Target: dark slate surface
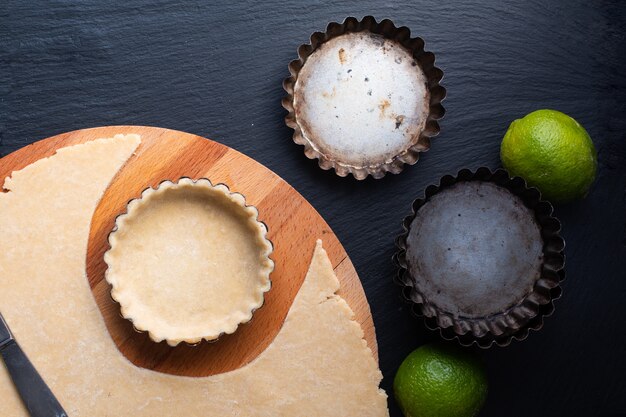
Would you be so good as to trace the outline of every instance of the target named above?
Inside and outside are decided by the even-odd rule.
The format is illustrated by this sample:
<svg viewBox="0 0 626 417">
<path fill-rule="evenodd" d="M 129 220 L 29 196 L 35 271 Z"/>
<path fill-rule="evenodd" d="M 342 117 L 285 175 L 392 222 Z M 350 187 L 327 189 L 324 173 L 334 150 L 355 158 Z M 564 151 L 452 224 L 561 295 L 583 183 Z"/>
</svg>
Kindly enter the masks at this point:
<svg viewBox="0 0 626 417">
<path fill-rule="evenodd" d="M 393 376 L 404 355 L 427 341 L 438 339 L 400 303 L 398 289 L 391 283 L 393 240 L 412 200 L 440 177 L 464 167 L 499 167 L 499 143 L 510 121 L 538 108 L 556 108 L 573 116 L 587 128 L 599 151 L 599 176 L 587 200 L 557 207 L 567 245 L 567 279 L 554 316 L 548 319 L 543 330 L 512 346 L 480 352 L 488 366 L 490 394 L 481 416 L 513 416 L 544 415 L 582 416 L 626 414 L 626 211 L 626 75 L 626 5 L 619 1 L 546 1 L 398 2 L 364 1 L 354 2 L 222 1 L 217 7 L 204 2 L 94 0 L 89 2 L 1 0 L 0 7 L 0 150 L 4 155 L 34 141 L 69 130 L 111 124 L 157 125 L 206 136 L 235 148 L 265 164 L 295 186 L 324 216 L 347 249 L 364 283 L 378 331 L 383 386 L 389 393 Z M 358 183 L 318 169 L 291 140 L 291 130 L 284 126 L 281 83 L 298 46 L 329 21 L 370 14 L 390 18 L 426 40 L 426 48 L 436 53 L 448 93 L 441 134 L 417 165 L 398 176 Z M 400 415 L 391 398 L 392 416 Z"/>
</svg>

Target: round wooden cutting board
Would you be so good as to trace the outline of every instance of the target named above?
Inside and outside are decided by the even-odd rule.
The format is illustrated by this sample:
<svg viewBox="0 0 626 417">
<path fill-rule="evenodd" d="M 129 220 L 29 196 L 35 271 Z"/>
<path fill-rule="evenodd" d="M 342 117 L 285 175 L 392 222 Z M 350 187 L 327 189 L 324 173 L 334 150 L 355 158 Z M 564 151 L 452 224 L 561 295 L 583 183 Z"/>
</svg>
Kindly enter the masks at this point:
<svg viewBox="0 0 626 417">
<path fill-rule="evenodd" d="M 374 327 L 368 303 L 356 271 L 342 246 L 328 225 L 316 211 L 296 190 L 267 168 L 241 153 L 218 143 L 192 134 L 160 128 L 137 126 L 112 126 L 69 132 L 37 142 L 0 159 L 0 177 L 4 178 L 38 160 L 52 155 L 60 148 L 120 134 L 140 134 L 142 142 L 135 153 L 118 172 L 105 192 L 93 215 L 87 250 L 87 276 L 96 301 L 112 338 L 121 352 L 137 366 L 171 374 L 193 376 L 207 376 L 236 369 L 248 363 L 264 351 L 278 333 L 289 309 L 306 275 L 316 240 L 321 239 L 341 284 L 340 295 L 347 301 L 364 331 L 366 340 L 376 359 L 377 347 Z M 121 317 L 119 306 L 110 298 L 110 287 L 104 279 L 106 265 L 102 257 L 109 246 L 107 240 L 116 216 L 124 212 L 128 201 L 139 196 L 146 187 L 154 187 L 164 180 L 176 180 L 182 177 L 209 178 L 214 184 L 224 183 L 233 191 L 244 195 L 247 203 L 259 208 L 259 219 L 268 226 L 270 239 L 274 245 L 273 259 L 275 263 L 275 269 L 271 276 L 272 288 L 266 295 L 264 306 L 255 313 L 251 322 L 240 326 L 234 334 L 222 336 L 216 343 L 204 342 L 196 346 L 180 345 L 172 349 L 164 342 L 158 344 L 151 341 L 146 334 L 136 332 L 130 323 Z"/>
</svg>

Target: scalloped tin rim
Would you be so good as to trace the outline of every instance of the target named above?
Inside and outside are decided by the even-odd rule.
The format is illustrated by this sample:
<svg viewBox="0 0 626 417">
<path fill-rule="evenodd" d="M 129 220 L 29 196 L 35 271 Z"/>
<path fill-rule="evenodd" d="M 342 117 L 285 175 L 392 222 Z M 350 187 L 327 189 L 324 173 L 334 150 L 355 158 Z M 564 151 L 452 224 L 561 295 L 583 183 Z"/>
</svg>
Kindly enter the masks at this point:
<svg viewBox="0 0 626 417">
<path fill-rule="evenodd" d="M 254 208 L 258 214 L 255 217 L 256 222 L 262 224 L 265 230 L 264 239 L 270 245 L 270 250 L 268 254 L 268 258 L 271 264 L 270 275 L 275 267 L 275 262 L 270 258 L 275 248 L 274 244 L 268 237 L 269 229 L 266 223 L 258 219 L 259 210 L 254 206 L 246 203 L 245 195 L 238 192 L 233 192 L 227 184 L 223 183 L 214 184 L 210 179 L 204 177 L 195 179 L 187 176 L 182 176 L 176 180 L 166 179 L 162 180 L 154 187 L 148 186 L 139 193 L 139 196 L 131 199 L 126 203 L 124 211 L 118 214 L 114 219 L 114 225 L 107 237 L 107 245 L 110 247 L 105 251 L 105 255 L 111 248 L 110 238 L 118 229 L 118 220 L 128 214 L 128 208 L 130 204 L 137 200 L 141 200 L 146 192 L 151 192 L 158 191 L 164 183 L 177 184 L 182 180 L 188 180 L 195 184 L 199 181 L 207 181 L 211 187 L 223 186 L 229 194 L 242 196 L 244 203 L 243 208 Z M 216 337 L 209 340 L 202 338 L 196 342 L 192 343 L 182 340 L 177 344 L 182 344 L 192 347 L 199 346 L 202 342 L 211 343 L 218 342 L 221 337 L 228 332 L 222 332 Z M 132 318 L 126 317 L 121 313 L 121 304 L 115 299 L 109 290 L 109 296 L 114 303 L 120 306 L 120 315 L 131 323 L 134 331 L 138 333 L 144 333 L 150 335 L 149 330 L 144 330 L 137 328 Z M 238 324 L 237 328 L 253 321 L 254 317 L 254 313 L 265 305 L 265 295 L 261 299 L 261 304 L 251 310 L 251 316 L 249 320 Z M 269 287 L 264 293 L 270 292 L 272 285 L 271 276 L 268 276 Z M 106 282 L 109 286 L 112 284 Z M 166 342 L 165 339 L 160 342 Z"/>
<path fill-rule="evenodd" d="M 409 29 L 405 27 L 397 27 L 388 19 L 378 22 L 371 16 L 366 16 L 360 21 L 353 17 L 346 18 L 343 23 L 332 22 L 328 24 L 326 32 L 316 32 L 311 35 L 310 44 L 301 45 L 298 49 L 298 58 L 290 63 L 288 67 L 291 75 L 283 81 L 283 87 L 287 94 L 282 100 L 282 105 L 288 112 L 285 121 L 286 125 L 294 129 L 293 142 L 304 146 L 304 153 L 310 159 L 318 159 L 319 166 L 324 170 L 334 169 L 337 175 L 342 176 L 352 175 L 360 181 L 371 175 L 374 179 L 382 178 L 388 172 L 397 174 L 403 170 L 405 164 L 414 165 L 419 158 L 419 153 L 427 151 L 430 147 L 430 139 L 438 134 L 440 130 L 438 120 L 442 118 L 445 112 L 441 102 L 445 97 L 447 91 L 439 84 L 444 73 L 434 65 L 435 55 L 424 50 L 424 42 L 420 37 L 411 38 Z M 364 30 L 400 44 L 412 54 L 415 61 L 424 72 L 429 97 L 428 112 L 423 129 L 413 145 L 383 163 L 360 166 L 343 162 L 320 149 L 305 136 L 294 106 L 294 90 L 300 71 L 310 55 L 326 42 L 347 33 L 363 32 Z"/>
<path fill-rule="evenodd" d="M 564 266 L 565 258 L 563 251 L 565 243 L 560 235 L 560 222 L 552 216 L 553 208 L 549 203 L 541 199 L 541 194 L 537 189 L 528 187 L 525 181 L 518 177 L 511 178 L 505 170 L 499 169 L 493 172 L 488 168 L 482 167 L 474 171 L 464 169 L 458 172 L 456 176 L 447 175 L 441 178 L 438 184 L 427 187 L 422 198 L 415 199 L 411 206 L 411 213 L 403 219 L 402 226 L 404 231 L 395 240 L 397 251 L 392 258 L 392 262 L 398 268 L 394 279 L 395 283 L 401 287 L 403 300 L 410 304 L 413 315 L 424 319 L 426 327 L 439 332 L 442 338 L 456 341 L 464 346 L 476 345 L 482 348 L 489 348 L 495 344 L 502 347 L 509 345 L 513 339 L 524 340 L 530 331 L 542 329 L 544 317 L 550 316 L 554 310 L 554 301 L 560 297 L 562 292 L 560 284 L 565 278 Z M 441 189 L 461 181 L 489 181 L 506 188 L 521 199 L 527 207 L 535 212 L 536 219 L 542 230 L 544 261 L 541 277 L 537 280 L 533 291 L 525 296 L 524 301 L 537 290 L 537 283 L 541 282 L 541 290 L 544 302 L 537 303 L 535 314 L 522 325 L 517 326 L 515 320 L 505 321 L 506 317 L 488 316 L 479 327 L 483 333 L 477 336 L 471 327 L 458 326 L 458 322 L 424 302 L 422 297 L 414 287 L 408 271 L 405 257 L 406 249 L 406 238 L 410 230 L 410 225 L 420 207 Z M 487 322 L 499 324 L 490 328 Z"/>
</svg>

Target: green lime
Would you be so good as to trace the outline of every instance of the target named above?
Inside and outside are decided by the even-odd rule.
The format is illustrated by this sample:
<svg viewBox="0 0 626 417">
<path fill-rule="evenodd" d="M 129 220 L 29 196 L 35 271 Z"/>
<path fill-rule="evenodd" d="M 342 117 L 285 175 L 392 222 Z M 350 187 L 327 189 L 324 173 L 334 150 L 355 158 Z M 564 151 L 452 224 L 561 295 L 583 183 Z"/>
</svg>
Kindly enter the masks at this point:
<svg viewBox="0 0 626 417">
<path fill-rule="evenodd" d="M 481 362 L 471 354 L 455 346 L 440 344 L 431 344 L 420 347 L 407 356 L 398 369 L 394 381 L 394 391 L 395 397 L 406 417 L 473 417 L 478 413 L 487 396 L 487 381 L 485 372 Z"/>
<path fill-rule="evenodd" d="M 578 122 L 566 114 L 553 110 L 544 109 L 535 111 L 511 123 L 502 141 L 500 154 L 503 165 L 511 175 L 523 177 L 529 185 L 537 187 L 546 199 L 556 202 L 563 202 L 585 197 L 595 178 L 597 167 L 597 153 L 589 134 Z"/>
</svg>

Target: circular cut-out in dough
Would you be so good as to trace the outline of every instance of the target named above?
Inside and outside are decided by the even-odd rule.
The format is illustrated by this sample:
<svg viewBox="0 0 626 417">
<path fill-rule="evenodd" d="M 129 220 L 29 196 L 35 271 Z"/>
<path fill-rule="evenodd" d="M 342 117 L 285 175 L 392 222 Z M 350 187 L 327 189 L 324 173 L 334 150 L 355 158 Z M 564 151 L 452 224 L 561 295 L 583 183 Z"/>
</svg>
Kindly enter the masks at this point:
<svg viewBox="0 0 626 417">
<path fill-rule="evenodd" d="M 256 309 L 262 306 L 265 292 L 269 291 L 271 284 L 269 276 L 275 265 L 269 257 L 273 249 L 267 237 L 267 227 L 258 219 L 258 211 L 255 207 L 247 206 L 243 195 L 230 192 L 227 186 L 221 184 L 213 186 L 208 179 L 192 180 L 184 177 L 177 182 L 165 181 L 155 189 L 147 188 L 138 199 L 132 200 L 127 207 L 127 212 L 116 219 L 115 227 L 109 237 L 110 248 L 103 257 L 108 267 L 105 277 L 112 287 L 111 296 L 120 304 L 122 316 L 131 321 L 137 330 L 147 332 L 154 342 L 166 341 L 171 347 L 183 342 L 195 344 L 203 340 L 214 341 L 222 334 L 232 334 L 240 324 L 248 322 Z"/>
</svg>

